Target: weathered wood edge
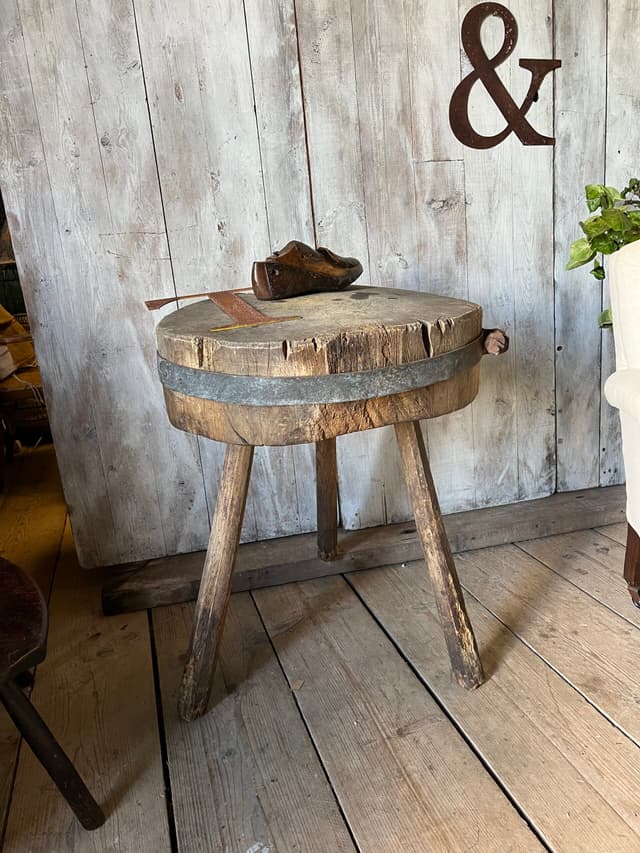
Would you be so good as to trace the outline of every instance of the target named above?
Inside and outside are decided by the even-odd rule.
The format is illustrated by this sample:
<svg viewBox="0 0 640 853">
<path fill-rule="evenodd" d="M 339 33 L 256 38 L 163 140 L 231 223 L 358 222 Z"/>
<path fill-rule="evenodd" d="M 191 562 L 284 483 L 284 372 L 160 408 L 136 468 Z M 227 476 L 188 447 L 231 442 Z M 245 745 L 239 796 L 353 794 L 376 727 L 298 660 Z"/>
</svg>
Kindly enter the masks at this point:
<svg viewBox="0 0 640 853">
<path fill-rule="evenodd" d="M 244 544 L 240 546 L 232 588 L 234 592 L 410 561 L 424 557 L 413 521 L 353 531 L 339 530 L 339 556 L 328 563 L 317 556 L 317 541 L 314 533 Z M 540 499 L 467 511 L 443 516 L 452 551 L 458 552 L 595 527 L 625 521 L 625 486 L 611 486 L 556 494 Z M 197 597 L 205 553 L 200 551 L 111 568 L 102 597 L 104 613 L 110 615 L 193 600 Z"/>
</svg>

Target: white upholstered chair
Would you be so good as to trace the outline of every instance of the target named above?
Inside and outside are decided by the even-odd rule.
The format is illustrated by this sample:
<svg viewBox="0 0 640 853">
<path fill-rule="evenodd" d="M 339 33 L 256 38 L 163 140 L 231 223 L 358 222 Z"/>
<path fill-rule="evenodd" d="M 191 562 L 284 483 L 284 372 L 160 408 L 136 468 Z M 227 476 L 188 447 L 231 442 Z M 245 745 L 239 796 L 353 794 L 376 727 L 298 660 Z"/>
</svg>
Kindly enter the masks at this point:
<svg viewBox="0 0 640 853">
<path fill-rule="evenodd" d="M 626 474 L 628 531 L 624 573 L 634 605 L 640 607 L 640 387 L 640 240 L 622 248 L 612 255 L 609 261 L 609 276 L 616 357 L 616 371 L 605 382 L 605 395 L 610 404 L 619 409 L 622 429 L 623 454 Z"/>
</svg>

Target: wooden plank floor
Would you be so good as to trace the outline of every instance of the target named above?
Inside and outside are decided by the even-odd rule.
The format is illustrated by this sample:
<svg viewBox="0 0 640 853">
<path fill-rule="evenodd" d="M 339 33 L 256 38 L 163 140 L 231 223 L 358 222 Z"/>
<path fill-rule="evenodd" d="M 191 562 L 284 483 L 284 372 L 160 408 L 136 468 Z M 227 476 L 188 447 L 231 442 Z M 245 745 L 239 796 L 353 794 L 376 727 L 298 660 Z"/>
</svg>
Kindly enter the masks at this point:
<svg viewBox="0 0 640 853">
<path fill-rule="evenodd" d="M 0 498 L 0 553 L 31 570 L 46 592 L 51 586 L 49 655 L 36 672 L 32 698 L 107 811 L 107 824 L 95 833 L 84 832 L 0 710 L 0 824 L 4 853 L 79 851 L 148 851 L 277 853 L 404 853 L 408 851 L 582 851 L 621 853 L 640 849 L 640 689 L 634 670 L 640 646 L 640 611 L 632 607 L 621 578 L 625 529 L 619 525 L 467 552 L 456 559 L 489 681 L 477 691 L 465 693 L 453 682 L 424 567 L 421 561 L 233 595 L 210 714 L 190 725 L 177 719 L 176 699 L 193 607 L 186 604 L 104 619 L 99 610 L 101 573 L 82 571 L 77 565 L 51 450 L 43 449 L 16 459 L 7 493 Z"/>
</svg>

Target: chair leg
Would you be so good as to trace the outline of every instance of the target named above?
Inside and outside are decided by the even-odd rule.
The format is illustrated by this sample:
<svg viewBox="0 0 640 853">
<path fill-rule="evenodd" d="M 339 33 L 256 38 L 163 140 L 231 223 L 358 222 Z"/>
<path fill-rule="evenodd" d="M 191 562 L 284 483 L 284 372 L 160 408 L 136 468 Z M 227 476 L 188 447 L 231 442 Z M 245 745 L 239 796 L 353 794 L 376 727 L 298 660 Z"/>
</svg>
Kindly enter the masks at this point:
<svg viewBox="0 0 640 853">
<path fill-rule="evenodd" d="M 317 504 L 317 529 L 318 553 L 320 558 L 327 561 L 335 559 L 337 555 L 337 502 L 338 498 L 337 483 L 337 471 L 336 438 L 332 438 L 316 442 L 316 482 Z"/>
<path fill-rule="evenodd" d="M 625 555 L 624 574 L 633 603 L 636 607 L 640 607 L 640 537 L 636 531 L 628 524 L 627 537 L 627 543 Z"/>
<path fill-rule="evenodd" d="M 235 564 L 247 493 L 254 448 L 246 445 L 228 445 L 223 469 L 195 613 L 189 650 L 178 701 L 178 711 L 183 720 L 190 721 L 202 716 L 207 710 L 231 588 L 232 576 Z"/>
<path fill-rule="evenodd" d="M 417 422 L 396 423 L 395 428 L 405 477 L 413 507 L 416 525 L 425 555 L 426 565 L 434 588 L 437 606 L 454 674 L 459 684 L 470 690 L 485 681 L 475 639 L 465 606 L 453 558 L 444 526 L 419 423 Z"/>
<path fill-rule="evenodd" d="M 22 735 L 52 779 L 83 826 L 90 831 L 101 826 L 105 820 L 104 814 L 90 793 L 69 759 L 63 751 L 33 706 L 13 681 L 8 681 L 0 686 L 0 699 Z"/>
</svg>

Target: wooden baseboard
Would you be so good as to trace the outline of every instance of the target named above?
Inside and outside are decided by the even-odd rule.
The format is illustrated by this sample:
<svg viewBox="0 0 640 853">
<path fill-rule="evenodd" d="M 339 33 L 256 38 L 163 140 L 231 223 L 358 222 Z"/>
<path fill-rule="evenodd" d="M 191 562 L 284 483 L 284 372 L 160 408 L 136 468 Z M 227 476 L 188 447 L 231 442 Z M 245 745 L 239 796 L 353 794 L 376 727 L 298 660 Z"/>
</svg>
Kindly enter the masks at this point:
<svg viewBox="0 0 640 853">
<path fill-rule="evenodd" d="M 339 531 L 339 556 L 328 563 L 318 557 L 315 533 L 244 544 L 240 546 L 233 586 L 235 592 L 421 559 L 423 555 L 413 521 L 355 531 Z M 452 550 L 456 552 L 486 547 L 625 521 L 625 489 L 623 485 L 557 494 L 536 500 L 451 514 L 443 517 Z M 186 554 L 161 558 L 112 569 L 104 586 L 102 599 L 104 612 L 108 615 L 188 601 L 197 598 L 205 551 Z"/>
</svg>

